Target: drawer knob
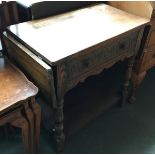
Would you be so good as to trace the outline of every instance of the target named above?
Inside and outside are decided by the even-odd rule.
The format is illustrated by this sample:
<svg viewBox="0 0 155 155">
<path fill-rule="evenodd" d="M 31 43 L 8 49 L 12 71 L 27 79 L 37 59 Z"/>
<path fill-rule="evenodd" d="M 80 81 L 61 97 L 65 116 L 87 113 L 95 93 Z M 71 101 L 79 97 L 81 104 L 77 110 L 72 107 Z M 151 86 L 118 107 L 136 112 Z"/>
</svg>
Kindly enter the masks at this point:
<svg viewBox="0 0 155 155">
<path fill-rule="evenodd" d="M 121 50 L 125 50 L 126 49 L 126 45 L 123 43 L 122 42 L 119 46 L 119 47 Z"/>
<path fill-rule="evenodd" d="M 88 67 L 89 66 L 89 62 L 88 61 L 84 61 L 83 63 L 84 67 Z"/>
</svg>

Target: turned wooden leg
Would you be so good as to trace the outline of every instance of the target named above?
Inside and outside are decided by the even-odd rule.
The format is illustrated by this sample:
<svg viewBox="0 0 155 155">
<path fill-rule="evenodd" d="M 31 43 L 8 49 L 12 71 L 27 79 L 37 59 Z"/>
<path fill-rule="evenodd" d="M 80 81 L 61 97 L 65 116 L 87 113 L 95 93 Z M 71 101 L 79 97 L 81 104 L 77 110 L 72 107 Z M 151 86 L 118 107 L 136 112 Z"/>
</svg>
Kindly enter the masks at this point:
<svg viewBox="0 0 155 155">
<path fill-rule="evenodd" d="M 64 117 L 63 108 L 63 99 L 59 100 L 58 100 L 57 104 L 57 108 L 55 110 L 55 133 L 56 147 L 58 152 L 59 152 L 63 151 L 64 147 L 65 140 L 65 136 L 63 131 L 64 127 L 63 122 Z"/>
<path fill-rule="evenodd" d="M 131 79 L 132 85 L 132 90 L 131 95 L 129 99 L 130 104 L 131 103 L 134 103 L 136 100 L 136 96 L 135 98 L 136 91 L 139 86 L 145 77 L 146 75 L 146 71 L 145 71 L 141 73 L 137 73 L 133 72 L 132 77 L 132 81 Z"/>
<path fill-rule="evenodd" d="M 35 147 L 35 152 L 37 153 L 39 149 L 40 139 L 40 129 L 41 115 L 41 109 L 39 105 L 39 104 L 36 103 L 35 98 L 32 98 L 30 104 L 30 106 L 33 112 L 34 116 L 34 125 L 35 139 L 34 143 Z"/>
<path fill-rule="evenodd" d="M 135 59 L 135 56 L 134 56 L 130 58 L 129 58 L 128 62 L 128 66 L 127 71 L 125 75 L 125 78 L 123 86 L 122 95 L 121 106 L 123 106 L 126 102 L 128 95 L 128 90 L 131 78 L 132 72 L 133 67 Z"/>
<path fill-rule="evenodd" d="M 15 120 L 9 123 L 15 127 L 21 128 L 22 130 L 22 134 L 24 146 L 25 152 L 25 153 L 29 154 L 27 153 L 31 153 L 31 151 L 29 141 L 29 124 L 27 120 L 23 117 L 21 116 L 22 117 L 18 118 Z"/>
<path fill-rule="evenodd" d="M 24 112 L 29 123 L 29 127 L 30 139 L 31 153 L 34 153 L 35 149 L 34 148 L 34 120 L 33 113 L 28 104 L 28 103 L 24 105 Z"/>
</svg>

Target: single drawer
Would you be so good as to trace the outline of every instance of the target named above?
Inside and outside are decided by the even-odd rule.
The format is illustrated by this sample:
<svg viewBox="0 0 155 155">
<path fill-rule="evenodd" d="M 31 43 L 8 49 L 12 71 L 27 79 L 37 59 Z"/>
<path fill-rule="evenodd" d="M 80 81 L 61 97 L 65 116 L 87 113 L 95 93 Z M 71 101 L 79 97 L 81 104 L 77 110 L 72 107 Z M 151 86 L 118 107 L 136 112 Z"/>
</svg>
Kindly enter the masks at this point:
<svg viewBox="0 0 155 155">
<path fill-rule="evenodd" d="M 54 91 L 53 76 L 51 67 L 48 65 L 35 55 L 33 53 L 20 43 L 10 36 L 8 36 L 4 35 L 4 40 L 9 58 L 11 58 L 23 72 L 28 76 L 31 81 L 35 83 L 35 84 L 39 89 L 40 94 L 44 97 L 44 99 L 51 104 L 51 102 L 54 98 L 53 95 Z"/>
<path fill-rule="evenodd" d="M 118 38 L 111 41 L 109 41 L 97 47 L 93 47 L 82 52 L 78 53 L 75 55 L 70 59 L 66 59 L 61 65 L 63 69 L 61 69 L 61 72 L 63 72 L 63 82 L 64 82 L 66 87 L 65 89 L 67 90 L 77 83 L 79 79 L 84 80 L 84 78 L 93 75 L 98 70 L 102 70 L 111 66 L 118 61 L 131 56 L 134 55 L 138 36 L 139 35 L 139 31 L 135 31 L 137 32 L 128 33 L 128 35 L 119 36 Z"/>
</svg>

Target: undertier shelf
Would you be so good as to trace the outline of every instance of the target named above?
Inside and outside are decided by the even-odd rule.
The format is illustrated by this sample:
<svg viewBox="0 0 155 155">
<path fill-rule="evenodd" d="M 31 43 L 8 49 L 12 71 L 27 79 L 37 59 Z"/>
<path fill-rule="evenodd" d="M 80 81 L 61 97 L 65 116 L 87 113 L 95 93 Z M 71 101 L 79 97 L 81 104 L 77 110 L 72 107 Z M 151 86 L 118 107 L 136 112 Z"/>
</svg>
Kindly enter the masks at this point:
<svg viewBox="0 0 155 155">
<path fill-rule="evenodd" d="M 65 133 L 68 137 L 69 136 L 73 134 L 79 130 L 84 127 L 86 127 L 87 124 L 94 120 L 99 116 L 104 113 L 104 111 L 108 110 L 109 109 L 115 105 L 119 103 L 121 95 L 117 91 L 113 89 L 113 90 L 104 91 L 100 92 L 94 92 L 94 93 L 89 91 L 90 94 L 88 95 L 84 94 L 84 91 L 82 97 L 78 98 L 76 98 L 71 102 L 75 102 L 74 103 L 66 105 L 65 104 L 64 113 L 64 121 Z"/>
</svg>

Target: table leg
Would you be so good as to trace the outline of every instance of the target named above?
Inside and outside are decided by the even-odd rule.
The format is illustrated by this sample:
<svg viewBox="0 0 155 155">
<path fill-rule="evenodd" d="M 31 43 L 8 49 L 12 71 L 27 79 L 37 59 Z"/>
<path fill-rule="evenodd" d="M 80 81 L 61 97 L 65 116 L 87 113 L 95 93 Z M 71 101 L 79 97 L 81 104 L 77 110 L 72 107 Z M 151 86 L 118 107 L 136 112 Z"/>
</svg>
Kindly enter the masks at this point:
<svg viewBox="0 0 155 155">
<path fill-rule="evenodd" d="M 29 138 L 30 138 L 29 135 L 29 124 L 27 120 L 23 117 L 22 116 L 20 117 L 15 120 L 9 123 L 15 127 L 21 128 L 22 130 L 23 141 L 24 145 L 25 153 L 31 153 L 30 149 Z"/>
<path fill-rule="evenodd" d="M 24 111 L 27 119 L 29 123 L 29 127 L 30 139 L 31 153 L 34 153 L 34 120 L 33 113 L 28 104 L 28 103 L 24 105 Z"/>
<path fill-rule="evenodd" d="M 133 57 L 129 58 L 128 63 L 127 71 L 125 75 L 125 80 L 124 81 L 122 95 L 121 106 L 123 106 L 126 102 L 128 95 L 128 90 L 131 78 L 133 68 L 135 60 L 135 56 L 131 56 Z"/>
<path fill-rule="evenodd" d="M 131 103 L 134 103 L 136 100 L 136 96 L 135 98 L 136 91 L 139 86 L 145 77 L 147 72 L 145 70 L 144 72 L 137 74 L 139 73 L 133 73 L 132 78 L 131 82 L 132 80 L 132 88 L 131 95 L 129 99 L 130 104 Z"/>
<path fill-rule="evenodd" d="M 65 136 L 63 131 L 64 129 L 63 119 L 64 119 L 63 107 L 63 103 L 64 103 L 63 99 L 61 99 L 57 101 L 57 108 L 55 110 L 55 133 L 56 147 L 58 152 L 59 152 L 63 151 L 64 147 L 65 140 Z"/>
<path fill-rule="evenodd" d="M 41 115 L 41 109 L 39 105 L 39 104 L 36 103 L 35 98 L 32 98 L 30 104 L 30 106 L 33 112 L 34 116 L 34 123 L 35 127 L 34 125 L 35 137 L 35 143 L 34 141 L 35 145 L 34 143 L 35 147 L 35 152 L 37 153 L 39 149 L 40 139 L 40 129 Z"/>
</svg>

